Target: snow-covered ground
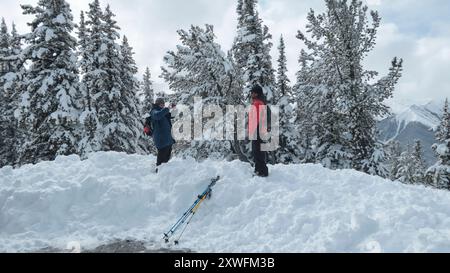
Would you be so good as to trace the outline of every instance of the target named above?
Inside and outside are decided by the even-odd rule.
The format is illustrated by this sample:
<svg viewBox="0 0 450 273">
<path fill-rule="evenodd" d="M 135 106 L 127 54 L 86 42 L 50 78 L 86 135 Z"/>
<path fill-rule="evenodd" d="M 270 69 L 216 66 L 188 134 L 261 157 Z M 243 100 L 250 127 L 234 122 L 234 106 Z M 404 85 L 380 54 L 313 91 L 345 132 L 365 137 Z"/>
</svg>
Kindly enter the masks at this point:
<svg viewBox="0 0 450 273">
<path fill-rule="evenodd" d="M 0 170 L 0 252 L 32 251 L 48 247 L 65 248 L 69 242 L 80 241 L 82 248 L 93 248 L 114 239 L 133 239 L 152 243 L 156 247 L 165 247 L 161 235 L 177 220 L 209 183 L 209 179 L 220 174 L 223 178 L 215 187 L 212 199 L 203 204 L 193 221 L 179 247 L 202 252 L 450 252 L 450 193 L 417 186 L 407 186 L 349 170 L 341 171 L 331 171 L 316 165 L 270 166 L 271 175 L 268 179 L 253 178 L 250 166 L 244 163 L 208 161 L 200 163 L 190 160 L 175 159 L 156 174 L 151 173 L 155 158 L 140 156 L 131 156 L 118 153 L 95 153 L 89 159 L 81 162 L 77 156 L 60 157 L 54 162 L 44 162 L 34 166 L 30 165 L 14 170 L 8 167 Z"/>
</svg>

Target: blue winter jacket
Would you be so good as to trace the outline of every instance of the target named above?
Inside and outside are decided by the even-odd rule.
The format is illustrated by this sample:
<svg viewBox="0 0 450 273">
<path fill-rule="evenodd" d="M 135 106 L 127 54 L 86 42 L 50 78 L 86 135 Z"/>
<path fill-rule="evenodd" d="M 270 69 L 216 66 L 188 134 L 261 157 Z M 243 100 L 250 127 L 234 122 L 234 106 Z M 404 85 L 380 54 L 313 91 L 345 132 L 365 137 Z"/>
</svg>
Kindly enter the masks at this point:
<svg viewBox="0 0 450 273">
<path fill-rule="evenodd" d="M 153 131 L 153 138 L 155 145 L 157 149 L 161 149 L 165 148 L 174 144 L 175 142 L 172 136 L 172 129 L 171 116 L 170 112 L 168 108 L 162 108 L 158 106 L 154 106 L 151 112 L 151 116 Z"/>
</svg>

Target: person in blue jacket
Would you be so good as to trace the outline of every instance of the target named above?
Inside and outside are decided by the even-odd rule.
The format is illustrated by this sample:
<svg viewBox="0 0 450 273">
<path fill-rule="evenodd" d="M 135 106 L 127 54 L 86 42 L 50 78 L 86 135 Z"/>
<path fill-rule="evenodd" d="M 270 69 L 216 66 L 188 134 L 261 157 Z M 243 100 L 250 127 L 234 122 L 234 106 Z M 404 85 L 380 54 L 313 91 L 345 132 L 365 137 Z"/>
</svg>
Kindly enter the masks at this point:
<svg viewBox="0 0 450 273">
<path fill-rule="evenodd" d="M 170 161 L 172 151 L 172 147 L 175 142 L 172 135 L 172 123 L 171 121 L 172 117 L 169 108 L 166 108 L 164 99 L 158 98 L 153 106 L 153 108 L 151 111 L 151 118 L 153 130 L 153 139 L 156 147 L 158 151 L 157 162 L 157 167 L 164 163 L 166 163 Z M 156 168 L 156 173 L 158 170 Z"/>
</svg>

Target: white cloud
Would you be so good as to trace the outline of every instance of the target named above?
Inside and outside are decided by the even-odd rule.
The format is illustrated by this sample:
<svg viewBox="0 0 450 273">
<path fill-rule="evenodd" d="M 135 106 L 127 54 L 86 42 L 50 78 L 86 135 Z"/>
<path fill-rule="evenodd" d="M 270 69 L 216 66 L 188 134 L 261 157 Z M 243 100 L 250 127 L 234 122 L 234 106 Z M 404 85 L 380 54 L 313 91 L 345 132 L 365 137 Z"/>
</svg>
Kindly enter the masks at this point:
<svg viewBox="0 0 450 273">
<path fill-rule="evenodd" d="M 382 75 L 387 72 L 390 60 L 395 56 L 399 57 L 404 59 L 404 70 L 403 75 L 396 89 L 394 100 L 390 103 L 403 105 L 414 104 L 424 104 L 431 100 L 441 100 L 450 94 L 450 77 L 448 77 L 448 71 L 450 71 L 450 36 L 424 36 L 422 37 L 414 33 L 402 33 L 400 27 L 393 23 L 386 23 L 381 26 L 380 29 L 377 47 L 369 56 L 366 63 L 367 67 L 379 71 Z"/>
</svg>

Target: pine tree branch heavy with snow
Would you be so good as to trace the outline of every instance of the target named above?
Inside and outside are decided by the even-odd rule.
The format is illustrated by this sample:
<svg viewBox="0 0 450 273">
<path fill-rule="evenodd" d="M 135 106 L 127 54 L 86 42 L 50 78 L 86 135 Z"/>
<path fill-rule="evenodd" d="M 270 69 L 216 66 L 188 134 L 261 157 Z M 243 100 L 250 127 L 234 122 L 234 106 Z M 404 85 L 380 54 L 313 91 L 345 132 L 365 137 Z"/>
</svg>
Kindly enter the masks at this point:
<svg viewBox="0 0 450 273">
<path fill-rule="evenodd" d="M 200 97 L 205 105 L 211 104 L 219 106 L 224 111 L 227 105 L 237 105 L 241 103 L 241 92 L 236 71 L 232 63 L 221 49 L 220 45 L 215 42 L 215 34 L 211 25 L 206 25 L 205 28 L 193 26 L 188 31 L 182 30 L 178 31 L 182 45 L 177 46 L 177 52 L 169 51 L 164 58 L 166 65 L 162 68 L 163 72 L 162 76 L 166 81 L 171 89 L 176 92 L 176 99 L 179 104 L 193 106 L 195 97 Z M 195 141 L 184 153 L 199 159 L 208 157 L 208 155 L 214 154 L 218 157 L 227 157 L 231 152 L 230 142 L 220 141 Z M 202 125 L 206 124 L 207 120 L 204 120 Z"/>
</svg>

